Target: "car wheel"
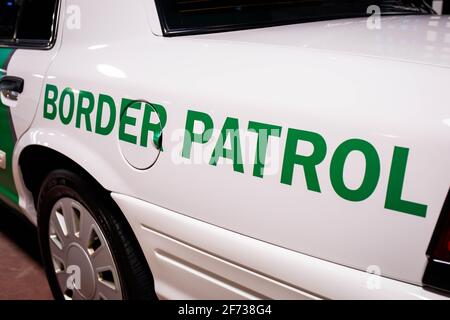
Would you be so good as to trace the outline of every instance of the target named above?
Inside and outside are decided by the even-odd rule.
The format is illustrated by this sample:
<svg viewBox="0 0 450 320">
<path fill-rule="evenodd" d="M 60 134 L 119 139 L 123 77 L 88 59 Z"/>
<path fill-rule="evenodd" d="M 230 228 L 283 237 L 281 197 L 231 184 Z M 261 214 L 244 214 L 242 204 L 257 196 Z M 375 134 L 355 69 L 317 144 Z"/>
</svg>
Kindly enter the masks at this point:
<svg viewBox="0 0 450 320">
<path fill-rule="evenodd" d="M 130 227 L 118 208 L 113 202 L 109 194 L 87 176 L 79 175 L 67 170 L 55 170 L 48 175 L 41 186 L 37 202 L 39 239 L 44 265 L 51 289 L 56 299 L 79 300 L 156 299 L 153 281 L 148 265 L 137 241 Z"/>
</svg>

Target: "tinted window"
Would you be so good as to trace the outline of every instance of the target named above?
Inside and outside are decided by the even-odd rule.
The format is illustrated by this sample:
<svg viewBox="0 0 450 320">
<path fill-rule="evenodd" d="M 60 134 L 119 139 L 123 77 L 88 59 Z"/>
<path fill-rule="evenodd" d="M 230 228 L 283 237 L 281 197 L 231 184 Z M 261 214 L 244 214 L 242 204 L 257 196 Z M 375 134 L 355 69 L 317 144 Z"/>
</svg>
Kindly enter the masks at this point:
<svg viewBox="0 0 450 320">
<path fill-rule="evenodd" d="M 56 19 L 58 0 L 0 0 L 0 42 L 6 45 L 41 46 L 48 46 L 53 38 L 54 30 Z"/>
<path fill-rule="evenodd" d="M 13 40 L 14 34 L 17 18 L 18 12 L 18 6 L 14 0 L 0 0 L 0 40 L 4 41 Z"/>
<path fill-rule="evenodd" d="M 383 14 L 419 14 L 433 12 L 424 0 L 286 0 L 282 1 L 278 0 L 156 0 L 163 29 L 166 34 L 187 33 L 197 33 L 237 29 L 262 26 L 342 18 L 367 16 L 367 7 L 374 4 L 380 6 Z"/>
<path fill-rule="evenodd" d="M 52 39 L 53 30 L 52 30 L 56 12 L 55 7 L 58 0 L 22 0 L 22 9 L 19 13 L 19 21 L 17 33 L 17 39 L 21 42 L 25 40 L 38 41 L 38 42 L 47 43 Z"/>
</svg>

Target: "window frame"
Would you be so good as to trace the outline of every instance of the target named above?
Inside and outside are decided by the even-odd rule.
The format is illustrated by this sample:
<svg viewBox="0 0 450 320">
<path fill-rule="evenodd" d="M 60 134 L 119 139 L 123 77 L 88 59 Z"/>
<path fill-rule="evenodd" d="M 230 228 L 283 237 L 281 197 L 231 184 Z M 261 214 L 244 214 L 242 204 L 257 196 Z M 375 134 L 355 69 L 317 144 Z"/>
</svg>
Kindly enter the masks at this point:
<svg viewBox="0 0 450 320">
<path fill-rule="evenodd" d="M 235 24 L 200 27 L 192 27 L 170 28 L 168 23 L 164 5 L 164 0 L 152 0 L 155 2 L 156 10 L 158 15 L 163 37 L 172 37 L 194 35 L 198 35 L 222 32 L 235 31 L 254 29 L 258 29 L 267 27 L 282 26 L 302 23 L 332 20 L 346 18 L 360 18 L 369 17 L 370 14 L 365 15 L 357 14 L 353 15 L 349 14 L 344 16 L 337 14 L 324 17 L 312 17 L 314 18 L 303 17 L 296 19 L 291 19 L 283 21 L 275 21 L 252 23 L 252 22 L 234 25 Z M 395 15 L 415 15 L 415 13 L 398 13 Z"/>
<path fill-rule="evenodd" d="M 15 25 L 14 30 L 14 35 L 13 39 L 9 40 L 0 39 L 0 48 L 28 49 L 41 50 L 51 50 L 54 46 L 56 42 L 58 31 L 60 13 L 61 5 L 61 0 L 56 0 L 55 7 L 53 11 L 52 28 L 50 39 L 46 42 L 31 39 L 27 40 L 20 40 L 16 38 L 17 31 L 20 21 Z"/>
</svg>

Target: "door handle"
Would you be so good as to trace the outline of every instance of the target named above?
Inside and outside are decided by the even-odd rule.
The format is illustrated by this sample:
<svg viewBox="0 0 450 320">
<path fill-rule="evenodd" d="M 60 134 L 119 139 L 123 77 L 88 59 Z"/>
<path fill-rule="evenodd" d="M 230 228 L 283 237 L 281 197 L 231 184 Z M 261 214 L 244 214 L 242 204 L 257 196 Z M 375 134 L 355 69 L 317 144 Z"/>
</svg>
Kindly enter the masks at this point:
<svg viewBox="0 0 450 320">
<path fill-rule="evenodd" d="M 21 77 L 9 76 L 3 76 L 0 80 L 0 90 L 3 95 L 8 99 L 16 101 L 17 99 L 19 94 L 23 92 L 24 86 L 24 79 L 20 78 Z"/>
</svg>

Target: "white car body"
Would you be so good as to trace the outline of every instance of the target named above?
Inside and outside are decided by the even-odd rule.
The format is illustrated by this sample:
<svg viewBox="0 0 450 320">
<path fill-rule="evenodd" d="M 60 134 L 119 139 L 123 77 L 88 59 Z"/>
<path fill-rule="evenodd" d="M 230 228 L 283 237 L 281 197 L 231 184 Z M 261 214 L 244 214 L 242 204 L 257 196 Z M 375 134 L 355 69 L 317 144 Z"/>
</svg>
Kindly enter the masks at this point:
<svg viewBox="0 0 450 320">
<path fill-rule="evenodd" d="M 113 1 L 61 0 L 56 40 L 49 50 L 16 49 L 9 62 L 7 73 L 25 79 L 25 90 L 14 103 L 2 95 L 2 103 L 10 107 L 17 142 L 12 155 L 13 176 L 18 198 L 9 202 L 35 223 L 36 217 L 33 196 L 26 186 L 20 164 L 22 152 L 34 146 L 48 148 L 69 158 L 85 170 L 110 192 L 135 232 L 152 272 L 158 297 L 168 299 L 262 299 L 266 298 L 309 299 L 440 299 L 446 296 L 422 288 L 422 279 L 427 262 L 426 251 L 449 190 L 450 174 L 450 110 L 447 92 L 450 79 L 450 16 L 422 16 L 381 17 L 381 30 L 369 30 L 365 18 L 325 21 L 220 33 L 174 37 L 163 37 L 155 4 L 148 0 Z M 48 85 L 56 86 L 59 96 L 65 88 L 73 89 L 76 106 L 80 90 L 94 94 L 96 107 L 91 115 L 92 127 L 96 122 L 97 103 L 100 93 L 112 96 L 118 109 L 122 99 L 143 100 L 162 106 L 167 112 L 162 153 L 149 143 L 147 149 L 119 140 L 119 119 L 109 135 L 101 135 L 88 131 L 82 119 L 80 129 L 75 126 L 75 117 L 65 126 L 57 115 L 53 121 L 44 116 Z M 373 193 L 363 201 L 348 201 L 338 195 L 330 179 L 333 156 L 339 145 L 351 139 L 364 140 L 374 147 L 379 157 L 380 174 Z M 326 157 L 315 167 L 320 190 L 313 191 L 313 178 L 306 178 L 301 166 L 295 165 L 291 185 L 281 182 L 289 128 L 320 134 L 326 142 Z M 385 208 L 395 147 L 409 149 L 401 199 L 426 207 L 425 217 Z M 236 172 L 229 160 L 209 165 L 212 152 L 226 118 L 238 119 L 245 172 Z M 213 121 L 215 131 L 205 149 L 198 143 L 192 143 L 189 160 L 182 156 L 184 131 L 189 111 L 207 113 Z M 280 137 L 270 136 L 268 160 L 263 178 L 253 175 L 257 134 L 248 130 L 249 121 L 281 126 Z M 344 180 L 349 189 L 357 189 L 363 180 L 366 164 L 362 153 L 352 152 L 345 163 Z M 308 157 L 313 151 L 311 143 L 298 143 L 297 153 Z M 136 126 L 128 125 L 126 131 L 139 137 L 141 115 L 135 112 Z M 77 12 L 81 13 L 79 26 L 72 20 Z M 199 134 L 203 129 L 196 124 L 194 131 Z"/>
</svg>

